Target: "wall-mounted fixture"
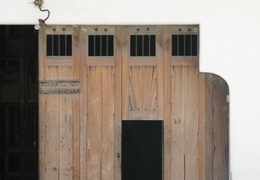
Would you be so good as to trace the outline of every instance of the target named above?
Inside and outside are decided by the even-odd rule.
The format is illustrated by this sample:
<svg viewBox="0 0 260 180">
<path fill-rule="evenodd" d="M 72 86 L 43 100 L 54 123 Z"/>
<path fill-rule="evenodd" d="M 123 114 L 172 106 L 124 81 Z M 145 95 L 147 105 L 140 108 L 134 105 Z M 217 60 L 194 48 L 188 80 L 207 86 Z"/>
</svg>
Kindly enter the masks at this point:
<svg viewBox="0 0 260 180">
<path fill-rule="evenodd" d="M 46 19 L 47 21 L 50 16 L 50 11 L 47 9 L 42 9 L 43 4 L 43 0 L 35 0 L 34 3 L 37 7 L 38 6 L 41 12 L 47 12 L 48 14 L 46 18 L 44 19 L 38 19 L 39 23 L 38 25 L 35 25 L 35 29 L 37 29 L 37 31 L 40 27 L 41 26 L 46 26 Z"/>
</svg>

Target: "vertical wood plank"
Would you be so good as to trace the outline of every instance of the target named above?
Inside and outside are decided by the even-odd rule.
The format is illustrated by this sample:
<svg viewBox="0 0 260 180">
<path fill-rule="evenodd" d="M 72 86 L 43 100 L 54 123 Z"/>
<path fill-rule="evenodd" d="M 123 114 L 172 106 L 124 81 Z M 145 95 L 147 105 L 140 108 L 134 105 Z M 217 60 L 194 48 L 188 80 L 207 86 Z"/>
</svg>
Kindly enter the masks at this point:
<svg viewBox="0 0 260 180">
<path fill-rule="evenodd" d="M 59 110 L 60 112 L 59 96 L 54 94 L 54 95 L 48 94 L 50 95 L 46 95 L 46 144 L 46 152 L 45 156 L 46 160 L 46 179 L 59 179 L 60 177 L 60 117 Z M 46 66 L 46 80 L 58 80 L 60 77 L 59 67 L 55 66 Z"/>
<path fill-rule="evenodd" d="M 199 167 L 199 180 L 206 180 L 206 118 L 205 120 L 206 116 L 206 105 L 205 98 L 206 100 L 205 92 L 206 94 L 205 85 L 205 74 L 203 73 L 198 73 L 198 109 L 199 131 L 198 154 L 199 164 L 198 169 Z"/>
<path fill-rule="evenodd" d="M 214 77 L 213 86 L 213 137 L 212 135 L 213 141 L 213 179 L 218 179 L 223 180 L 228 179 L 228 155 L 229 157 L 228 148 L 228 104 L 226 100 L 226 96 L 228 93 L 228 89 L 226 84 L 222 78 L 216 76 L 212 76 Z"/>
<path fill-rule="evenodd" d="M 114 179 L 114 75 L 113 68 L 109 67 L 102 67 L 102 82 L 101 89 L 102 87 L 101 98 L 102 96 L 101 104 L 102 102 L 101 111 L 102 120 L 101 129 L 101 136 L 102 148 L 101 152 L 102 174 L 102 179 Z"/>
<path fill-rule="evenodd" d="M 72 101 L 71 97 L 68 97 L 71 95 L 59 95 L 59 116 L 60 120 L 59 129 L 59 134 L 60 140 L 59 145 L 60 150 L 59 155 L 60 173 L 59 178 L 61 179 L 68 180 L 72 179 L 72 168 L 73 164 L 72 155 L 73 148 L 72 143 L 72 136 L 73 131 L 72 124 L 72 110 L 73 106 L 72 105 Z"/>
<path fill-rule="evenodd" d="M 59 117 L 59 97 L 55 95 L 46 95 L 46 113 L 45 111 L 46 117 L 46 132 L 45 137 L 46 135 L 45 143 L 45 147 L 46 151 L 44 155 L 45 156 L 46 170 L 46 180 L 49 179 L 59 179 L 60 170 L 59 163 Z"/>
<path fill-rule="evenodd" d="M 81 42 L 80 43 L 81 39 L 82 33 L 80 33 L 81 29 L 81 26 L 78 26 L 73 28 L 73 51 L 74 49 L 73 56 L 73 64 L 72 71 L 74 71 L 69 74 L 71 74 L 70 77 L 77 80 L 78 79 L 80 79 L 80 74 L 81 56 L 80 48 Z M 85 49 L 83 52 L 84 53 L 86 53 Z M 84 38 L 83 36 L 82 38 Z"/>
<path fill-rule="evenodd" d="M 80 161 L 80 180 L 86 180 L 87 178 L 87 129 L 87 116 L 88 108 L 87 104 L 88 100 L 87 94 L 88 86 L 88 69 L 86 66 L 85 51 L 86 47 L 85 47 L 87 42 L 86 41 L 86 35 L 82 29 L 81 29 L 80 33 L 82 38 L 80 40 L 80 77 L 81 85 L 80 104 Z"/>
<path fill-rule="evenodd" d="M 72 157 L 73 162 L 72 167 L 73 172 L 72 179 L 74 180 L 78 180 L 80 176 L 80 142 L 79 144 L 80 136 L 80 118 L 79 105 L 80 107 L 79 100 L 79 96 L 77 95 L 72 95 L 72 124 L 73 128 L 72 139 L 73 152 Z"/>
<path fill-rule="evenodd" d="M 187 75 L 186 79 L 187 77 L 185 88 L 185 94 L 186 92 L 185 99 L 185 147 L 185 179 L 188 180 L 197 180 L 198 178 L 198 114 L 197 99 L 198 101 L 197 94 L 197 74 L 196 67 L 192 66 L 188 66 L 190 67 L 185 67 L 185 75 Z"/>
<path fill-rule="evenodd" d="M 213 84 L 211 80 L 211 78 L 209 74 L 206 74 L 205 84 L 205 95 L 206 103 L 205 101 L 206 107 L 205 105 L 206 127 L 206 136 L 205 140 L 206 148 L 205 147 L 206 154 L 205 152 L 206 160 L 206 165 L 205 163 L 206 169 L 206 179 L 209 180 L 213 180 L 213 172 L 212 174 L 213 168 L 213 153 L 212 155 L 213 145 L 212 137 L 213 129 L 213 116 L 212 118 L 213 110 L 213 91 L 212 93 L 213 88 Z"/>
<path fill-rule="evenodd" d="M 114 179 L 116 180 L 120 180 L 121 178 L 121 123 L 121 101 L 122 103 L 121 94 L 121 76 L 122 78 L 121 71 L 121 63 L 122 59 L 121 52 L 122 54 L 121 43 L 123 35 L 121 27 L 117 27 L 116 29 L 115 27 L 115 40 L 116 44 L 115 55 L 115 69 L 114 96 L 114 103 L 115 108 L 114 110 L 115 114 L 114 119 L 114 141 L 115 139 L 114 146 L 115 146 L 114 159 L 115 163 L 114 168 Z"/>
<path fill-rule="evenodd" d="M 122 27 L 121 45 L 122 51 L 122 120 L 127 120 L 129 116 L 128 114 L 129 108 L 129 101 L 128 103 L 129 96 L 129 92 L 128 88 L 129 84 L 129 74 L 128 70 L 129 70 L 128 64 L 129 50 L 128 51 L 129 45 L 129 33 L 127 27 Z"/>
<path fill-rule="evenodd" d="M 164 74 L 163 72 L 164 80 L 164 96 L 163 94 L 164 102 L 164 145 L 163 149 L 164 154 L 163 161 L 164 161 L 163 166 L 164 173 L 163 174 L 163 179 L 168 180 L 172 179 L 171 174 L 171 139 L 172 135 L 171 128 L 171 99 L 168 97 L 171 97 L 171 72 L 170 55 L 171 43 L 169 36 L 169 29 L 168 27 L 164 27 L 164 48 L 165 46 L 164 53 L 164 63 L 163 68 Z"/>
<path fill-rule="evenodd" d="M 87 148 L 88 146 L 87 153 L 87 172 L 88 170 L 87 178 L 92 180 L 100 180 L 101 178 L 101 156 L 100 158 L 101 152 L 101 119 L 102 121 L 101 112 L 101 75 L 100 68 L 96 67 L 91 67 L 87 70 L 89 70 L 88 75 L 88 111 L 87 138 Z"/>
<path fill-rule="evenodd" d="M 44 64 L 45 59 L 46 47 L 45 48 L 46 44 L 44 43 L 45 41 L 45 29 L 46 31 L 45 27 L 42 27 L 39 31 L 39 80 L 44 80 L 45 78 L 45 62 Z"/>
<path fill-rule="evenodd" d="M 185 85 L 184 83 L 186 82 L 184 78 L 186 77 L 183 71 L 183 67 L 174 67 L 172 68 L 171 79 L 171 83 L 172 87 L 171 94 L 172 92 L 171 99 L 171 122 L 172 120 L 171 125 L 172 136 L 171 141 L 172 141 L 171 150 L 171 156 L 172 160 L 171 165 L 171 178 L 174 179 L 180 179 L 180 180 L 184 179 L 184 165 L 185 167 L 184 160 L 184 138 L 185 128 L 184 130 L 185 120 L 184 116 L 185 110 L 184 111 L 185 101 L 185 88 L 184 90 Z"/>
<path fill-rule="evenodd" d="M 156 29 L 157 41 L 156 39 L 157 45 L 157 58 L 158 56 L 157 62 L 158 60 L 157 67 L 157 88 L 157 118 L 158 120 L 162 120 L 164 119 L 163 114 L 163 107 L 164 107 L 163 103 L 164 99 L 163 94 L 163 82 L 164 84 L 163 75 L 164 68 L 163 64 L 164 52 L 163 53 L 164 47 L 164 27 L 162 26 L 157 26 Z"/>
</svg>

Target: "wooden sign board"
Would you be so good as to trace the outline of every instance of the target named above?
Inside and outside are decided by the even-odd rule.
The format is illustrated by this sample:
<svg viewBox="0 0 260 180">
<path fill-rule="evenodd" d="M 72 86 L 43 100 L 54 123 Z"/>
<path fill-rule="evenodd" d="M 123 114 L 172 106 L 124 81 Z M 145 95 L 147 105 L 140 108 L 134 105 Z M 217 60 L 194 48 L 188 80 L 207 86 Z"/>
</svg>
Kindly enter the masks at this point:
<svg viewBox="0 0 260 180">
<path fill-rule="evenodd" d="M 80 81 L 74 80 L 57 80 L 59 81 L 51 80 L 47 80 L 45 81 L 40 81 L 39 84 L 40 89 L 39 92 L 41 94 L 79 94 L 80 92 Z"/>
</svg>

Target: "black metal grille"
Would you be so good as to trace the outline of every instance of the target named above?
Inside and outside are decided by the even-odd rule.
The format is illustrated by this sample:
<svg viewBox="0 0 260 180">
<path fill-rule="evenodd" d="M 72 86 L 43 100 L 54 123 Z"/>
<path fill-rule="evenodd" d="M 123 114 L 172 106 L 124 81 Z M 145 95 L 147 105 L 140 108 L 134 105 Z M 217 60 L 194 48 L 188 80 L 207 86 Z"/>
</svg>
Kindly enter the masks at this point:
<svg viewBox="0 0 260 180">
<path fill-rule="evenodd" d="M 197 56 L 198 54 L 198 44 L 197 35 L 172 35 L 172 56 Z"/>
<path fill-rule="evenodd" d="M 72 56 L 72 35 L 47 35 L 47 44 L 46 42 L 47 48 L 47 56 Z"/>
<path fill-rule="evenodd" d="M 156 36 L 154 35 L 131 35 L 130 38 L 130 55 L 133 56 L 156 56 Z"/>
<path fill-rule="evenodd" d="M 114 56 L 114 36 L 112 35 L 89 35 L 88 38 L 88 56 Z"/>
</svg>

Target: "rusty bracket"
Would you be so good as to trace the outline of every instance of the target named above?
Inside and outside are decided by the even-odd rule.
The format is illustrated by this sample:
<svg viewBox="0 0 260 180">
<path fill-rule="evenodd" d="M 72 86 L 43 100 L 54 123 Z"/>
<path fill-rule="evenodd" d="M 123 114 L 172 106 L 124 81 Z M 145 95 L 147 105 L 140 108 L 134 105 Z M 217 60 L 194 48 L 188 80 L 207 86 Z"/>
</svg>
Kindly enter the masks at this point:
<svg viewBox="0 0 260 180">
<path fill-rule="evenodd" d="M 45 23 L 48 19 L 50 16 L 50 11 L 47 9 L 42 9 L 43 1 L 44 0 L 35 0 L 34 3 L 37 7 L 38 6 L 41 12 L 47 12 L 48 14 L 48 16 L 44 19 L 38 19 L 40 27 L 41 26 L 46 26 L 46 23 Z"/>
</svg>

